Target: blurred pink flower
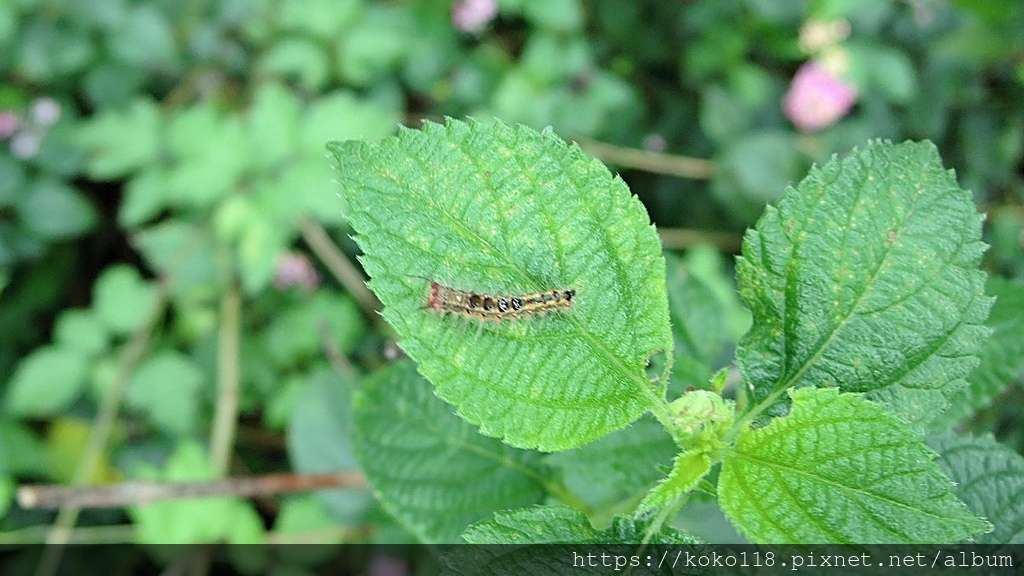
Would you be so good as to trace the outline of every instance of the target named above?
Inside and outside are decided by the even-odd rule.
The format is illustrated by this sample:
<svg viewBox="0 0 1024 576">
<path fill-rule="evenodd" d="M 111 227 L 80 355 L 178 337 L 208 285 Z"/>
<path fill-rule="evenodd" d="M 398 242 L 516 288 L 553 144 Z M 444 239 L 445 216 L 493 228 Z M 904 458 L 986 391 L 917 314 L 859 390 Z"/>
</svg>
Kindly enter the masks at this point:
<svg viewBox="0 0 1024 576">
<path fill-rule="evenodd" d="M 274 277 L 274 286 L 279 290 L 284 290 L 296 286 L 309 290 L 313 290 L 319 285 L 320 279 L 319 275 L 309 260 L 304 254 L 294 253 L 287 253 L 279 258 Z"/>
<path fill-rule="evenodd" d="M 499 9 L 496 0 L 456 0 L 452 7 L 451 12 L 452 21 L 455 28 L 463 32 L 472 33 L 480 32 L 497 16 Z"/>
<path fill-rule="evenodd" d="M 0 113 L 0 140 L 7 139 L 16 133 L 21 123 L 21 119 L 19 115 L 12 111 L 4 111 Z"/>
<path fill-rule="evenodd" d="M 855 86 L 841 80 L 819 64 L 812 60 L 802 65 L 795 74 L 789 90 L 783 99 L 783 109 L 786 115 L 798 129 L 807 132 L 818 131 L 833 124 L 848 113 L 856 101 L 858 94 Z"/>
</svg>

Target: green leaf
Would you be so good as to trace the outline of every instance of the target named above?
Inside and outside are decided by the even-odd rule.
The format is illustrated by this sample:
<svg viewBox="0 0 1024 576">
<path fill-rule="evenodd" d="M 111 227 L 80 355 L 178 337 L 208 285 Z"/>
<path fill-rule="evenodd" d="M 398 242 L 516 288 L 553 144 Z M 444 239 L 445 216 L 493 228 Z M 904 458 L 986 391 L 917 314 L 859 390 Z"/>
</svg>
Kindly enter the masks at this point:
<svg viewBox="0 0 1024 576">
<path fill-rule="evenodd" d="M 409 9 L 404 5 L 383 5 L 369 4 L 366 8 L 360 21 L 351 27 L 338 39 L 335 60 L 338 71 L 346 84 L 360 86 L 368 85 L 391 68 L 396 67 L 408 51 L 417 32 L 409 15 Z"/>
<path fill-rule="evenodd" d="M 437 389 L 437 395 L 457 406 L 461 416 L 481 427 L 481 431 L 516 446 L 552 451 L 576 447 L 629 424 L 649 409 L 665 411 L 663 385 L 652 383 L 644 372 L 650 355 L 673 349 L 665 287 L 665 267 L 658 238 L 641 203 L 603 165 L 551 134 L 497 123 L 467 123 L 451 120 L 447 125 L 427 124 L 422 131 L 405 130 L 381 143 L 343 142 L 329 145 L 341 176 L 348 215 L 365 256 L 360 260 L 371 277 L 370 286 L 384 304 L 383 315 L 401 336 L 401 345 Z M 430 280 L 458 289 L 493 294 L 518 294 L 558 289 L 577 291 L 573 308 L 537 317 L 498 322 L 483 322 L 442 315 L 426 307 Z"/>
<path fill-rule="evenodd" d="M 793 404 L 790 414 L 758 429 L 746 429 L 739 437 L 734 451 L 725 458 L 719 478 L 718 493 L 720 505 L 734 526 L 753 543 L 948 543 L 962 541 L 989 528 L 986 522 L 977 518 L 954 495 L 951 483 L 934 461 L 935 455 L 903 421 L 858 394 L 842 394 L 836 389 L 801 388 L 790 392 Z"/>
<path fill-rule="evenodd" d="M 39 150 L 33 161 L 37 168 L 55 177 L 60 177 L 64 182 L 69 182 L 79 177 L 85 169 L 87 155 L 77 141 L 79 125 L 79 120 L 72 114 L 64 113 L 56 123 L 48 128 L 40 143 Z M 74 109 L 73 105 L 67 105 L 67 108 Z M 66 109 L 64 104 L 61 104 L 62 109 Z"/>
<path fill-rule="evenodd" d="M 362 3 L 358 0 L 290 0 L 274 5 L 273 10 L 277 11 L 274 19 L 276 26 L 308 34 L 323 40 L 329 40 L 339 35 L 359 11 Z"/>
<path fill-rule="evenodd" d="M 974 513 L 989 520 L 994 526 L 993 530 L 976 538 L 975 542 L 981 544 L 1024 544 L 1024 457 L 995 441 L 991 436 L 976 438 L 944 434 L 927 440 L 929 445 L 939 453 L 938 464 L 955 483 L 954 491 Z"/>
<path fill-rule="evenodd" d="M 265 82 L 257 87 L 252 103 L 248 111 L 247 124 L 248 138 L 253 165 L 262 167 L 273 168 L 294 153 L 298 139 L 298 131 L 301 112 L 301 103 L 297 96 L 277 82 Z"/>
<path fill-rule="evenodd" d="M 127 265 L 115 265 L 107 268 L 95 283 L 93 294 L 93 309 L 97 318 L 102 322 L 115 334 L 127 334 L 139 327 L 153 312 L 157 296 L 155 288 L 144 281 L 137 270 Z"/>
<path fill-rule="evenodd" d="M 9 509 L 11 504 L 13 501 L 16 489 L 16 484 L 13 478 L 5 474 L 0 473 L 0 518 L 4 517 Z"/>
<path fill-rule="evenodd" d="M 544 461 L 557 469 L 568 489 L 583 499 L 596 510 L 613 510 L 616 504 L 632 504 L 663 475 L 677 450 L 676 446 L 668 432 L 655 419 L 642 418 L 629 427 L 612 433 L 582 447 L 549 455 Z"/>
<path fill-rule="evenodd" d="M 562 574 L 585 575 L 611 574 L 652 575 L 667 574 L 666 567 L 659 566 L 664 557 L 673 558 L 681 548 L 675 547 L 670 551 L 655 544 L 642 543 L 647 526 L 628 518 L 616 517 L 609 528 L 602 530 L 593 529 L 585 516 L 574 509 L 558 506 L 545 506 L 497 513 L 494 519 L 474 525 L 463 535 L 470 543 L 531 544 L 523 545 L 460 546 L 452 548 L 442 559 L 442 574 L 448 576 L 504 576 L 528 574 L 558 575 Z M 655 543 L 699 545 L 700 539 L 666 526 L 655 535 Z M 707 568 L 693 569 L 680 565 L 672 574 L 704 574 Z"/>
<path fill-rule="evenodd" d="M 277 517 L 274 526 L 274 531 L 279 534 L 299 534 L 319 530 L 328 530 L 337 524 L 329 515 L 322 502 L 317 499 L 312 495 L 299 495 L 285 500 Z"/>
<path fill-rule="evenodd" d="M 57 83 L 76 74 L 93 59 L 96 51 L 95 46 L 87 31 L 77 26 L 70 26 L 56 18 L 33 18 L 25 21 L 19 35 L 21 39 L 20 53 L 17 65 L 19 72 L 29 81 L 41 84 Z"/>
<path fill-rule="evenodd" d="M 315 156 L 309 155 L 290 162 L 278 172 L 255 187 L 257 209 L 270 210 L 275 219 L 290 229 L 294 229 L 297 218 L 301 215 L 307 215 L 322 223 L 344 225 L 344 216 L 338 208 L 337 195 L 333 192 L 332 181 L 336 178 L 330 166 L 324 163 L 320 154 Z"/>
<path fill-rule="evenodd" d="M 21 360 L 8 383 L 5 404 L 8 412 L 21 416 L 37 417 L 53 415 L 63 412 L 78 398 L 86 384 L 89 366 L 88 356 L 79 350 L 62 346 L 50 346 L 37 349 Z"/>
<path fill-rule="evenodd" d="M 262 521 L 249 502 L 239 498 L 229 497 L 210 498 L 174 500 L 130 507 L 128 511 L 133 520 L 138 542 L 145 544 L 179 544 L 224 542 L 237 544 L 250 543 L 263 543 Z M 138 475 L 141 479 L 177 482 L 212 480 L 214 476 L 211 466 L 203 449 L 193 442 L 181 442 L 162 470 L 147 468 L 140 471 Z"/>
<path fill-rule="evenodd" d="M 554 91 L 547 90 L 533 82 L 526 70 L 519 66 L 502 75 L 501 79 L 490 96 L 490 108 L 496 116 L 535 125 L 545 125 L 553 115 L 554 99 Z"/>
<path fill-rule="evenodd" d="M 105 326 L 97 320 L 96 316 L 91 310 L 75 309 L 68 309 L 60 313 L 54 329 L 54 342 L 65 347 L 78 350 L 89 356 L 94 356 L 106 350 L 109 345 L 109 335 Z"/>
<path fill-rule="evenodd" d="M 134 244 L 143 256 L 148 266 L 166 275 L 171 280 L 170 289 L 175 295 L 184 296 L 199 294 L 205 297 L 218 285 L 220 278 L 213 238 L 206 228 L 183 219 L 168 219 L 146 228 L 134 234 Z"/>
<path fill-rule="evenodd" d="M 82 81 L 82 89 L 84 98 L 97 110 L 110 110 L 127 107 L 136 95 L 144 91 L 144 86 L 148 78 L 144 70 L 118 62 L 113 62 L 108 60 L 91 66 L 86 73 Z"/>
<path fill-rule="evenodd" d="M 168 182 L 166 170 L 156 166 L 152 166 L 130 179 L 126 184 L 122 201 L 118 209 L 118 224 L 127 229 L 132 229 L 155 217 L 165 208 L 173 204 L 173 198 Z"/>
<path fill-rule="evenodd" d="M 22 222 L 29 231 L 47 240 L 58 240 L 79 235 L 90 230 L 98 220 L 96 211 L 90 203 L 74 189 L 59 181 L 46 179 L 35 183 L 18 204 L 17 211 Z"/>
<path fill-rule="evenodd" d="M 289 307 L 283 307 L 262 334 L 265 346 L 269 353 L 267 360 L 283 367 L 302 365 L 323 356 L 324 336 L 328 336 L 332 346 L 342 353 L 349 353 L 364 335 L 365 327 L 358 306 L 348 295 L 319 291 Z"/>
<path fill-rule="evenodd" d="M 40 477 L 48 474 L 50 467 L 46 448 L 29 427 L 14 419 L 4 417 L 0 422 L 0 473 L 15 475 Z"/>
<path fill-rule="evenodd" d="M 726 87 L 716 84 L 711 84 L 702 90 L 699 121 L 701 129 L 709 139 L 724 146 L 728 145 L 742 136 L 751 129 L 751 119 L 755 111 L 749 110 L 738 95 L 733 93 Z"/>
<path fill-rule="evenodd" d="M 263 55 L 260 65 L 262 74 L 280 75 L 288 79 L 295 79 L 307 90 L 317 90 L 327 81 L 329 70 L 329 61 L 323 49 L 311 39 L 301 38 L 285 37 L 280 39 Z"/>
<path fill-rule="evenodd" d="M 345 90 L 322 96 L 309 108 L 302 120 L 301 131 L 299 136 L 302 149 L 311 156 L 321 159 L 324 142 L 330 140 L 367 139 L 376 140 L 393 134 L 396 126 L 400 121 L 399 111 L 384 108 L 381 104 L 367 99 L 360 99 Z"/>
<path fill-rule="evenodd" d="M 579 30 L 582 26 L 584 19 L 583 11 L 579 0 L 549 0 L 545 2 L 523 2 L 523 15 L 536 26 L 564 33 Z"/>
<path fill-rule="evenodd" d="M 851 42 L 848 46 L 851 57 L 851 76 L 859 86 L 869 86 L 876 92 L 897 103 L 906 103 L 918 93 L 918 82 L 913 61 L 903 50 L 878 43 Z"/>
<path fill-rule="evenodd" d="M 99 179 L 115 179 L 154 162 L 159 154 L 161 140 L 163 136 L 161 112 L 153 100 L 139 99 L 134 101 L 128 109 L 105 112 L 82 124 L 78 136 L 80 143 L 92 153 L 87 167 L 89 175 Z"/>
<path fill-rule="evenodd" d="M 498 509 L 523 506 L 544 500 L 546 469 L 540 464 L 540 454 L 517 450 L 482 436 L 452 413 L 450 407 L 433 396 L 428 383 L 417 375 L 411 362 L 401 362 L 376 374 L 363 384 L 354 400 L 353 441 L 360 464 L 383 506 L 408 530 L 427 543 L 455 542 L 467 525 Z"/>
<path fill-rule="evenodd" d="M 681 497 L 691 491 L 703 477 L 707 475 L 711 468 L 711 459 L 706 453 L 694 451 L 681 453 L 675 458 L 670 474 L 644 498 L 637 508 L 636 513 L 641 513 L 671 506 Z"/>
<path fill-rule="evenodd" d="M 176 50 L 175 33 L 168 18 L 157 7 L 143 4 L 129 9 L 118 19 L 120 26 L 111 32 L 107 38 L 110 51 L 120 60 L 131 64 L 136 67 L 152 69 L 166 69 L 173 65 L 177 57 Z"/>
<path fill-rule="evenodd" d="M 173 434 L 186 435 L 195 432 L 199 421 L 200 392 L 205 381 L 204 373 L 188 358 L 176 352 L 165 351 L 158 353 L 141 364 L 132 377 L 127 396 L 127 401 L 130 406 L 147 412 L 153 423 Z"/>
<path fill-rule="evenodd" d="M 725 306 L 710 286 L 706 285 L 701 278 L 691 273 L 690 268 L 677 257 L 666 254 L 668 295 L 675 342 L 675 357 L 672 368 L 674 377 L 684 385 L 699 388 L 706 388 L 714 369 L 723 363 L 721 357 L 728 339 L 728 324 L 723 321 Z"/>
<path fill-rule="evenodd" d="M 741 343 L 736 358 L 754 399 L 750 406 L 758 412 L 783 397 L 783 390 L 798 386 L 840 386 L 844 391 L 870 392 L 904 418 L 922 425 L 945 409 L 948 397 L 964 385 L 964 379 L 977 362 L 975 355 L 990 331 L 983 326 L 992 300 L 984 295 L 984 274 L 977 269 L 985 245 L 980 241 L 981 221 L 969 193 L 959 189 L 952 174 L 943 169 L 934 146 L 929 143 L 872 143 L 866 148 L 812 170 L 796 189 L 789 189 L 777 207 L 769 207 L 756 226 L 747 233 L 737 271 L 741 294 L 753 312 L 753 327 Z"/>
<path fill-rule="evenodd" d="M 567 37 L 562 34 L 538 31 L 531 34 L 520 58 L 521 67 L 530 77 L 535 84 L 543 88 L 555 88 L 560 83 L 588 71 L 592 61 L 590 45 L 584 37 L 578 36 Z"/>
<path fill-rule="evenodd" d="M 301 546 L 282 546 L 275 550 L 273 556 L 279 566 L 288 566 L 293 569 L 299 566 L 318 567 L 338 557 L 338 544 L 310 544 L 312 539 L 317 538 L 317 534 L 328 534 L 339 532 L 338 521 L 330 516 L 322 501 L 311 494 L 291 496 L 285 499 L 277 516 L 274 526 L 275 543 L 290 544 L 301 544 Z"/>
<path fill-rule="evenodd" d="M 354 386 L 353 382 L 341 381 L 327 368 L 308 376 L 292 410 L 287 430 L 288 453 L 294 470 L 301 473 L 320 473 L 344 470 L 354 470 L 358 468 L 351 439 L 351 390 Z M 338 522 L 352 524 L 363 521 L 363 515 L 373 502 L 368 490 L 338 489 L 317 491 L 316 495 L 330 510 Z"/>
<path fill-rule="evenodd" d="M 989 405 L 1008 385 L 1024 371 L 1024 286 L 998 278 L 991 278 L 988 283 L 987 294 L 997 297 L 986 325 L 994 330 L 980 352 L 980 363 L 967 377 L 968 386 L 960 390 L 950 399 L 951 407 L 933 423 L 936 429 L 947 428 L 965 419 L 978 410 Z"/>
<path fill-rule="evenodd" d="M 25 163 L 16 160 L 4 150 L 0 152 L 0 207 L 6 208 L 15 204 L 26 195 L 26 184 L 28 180 Z"/>
<path fill-rule="evenodd" d="M 551 544 L 562 543 L 585 544 L 640 544 L 645 536 L 645 525 L 630 518 L 617 517 L 609 528 L 602 530 L 594 529 L 585 515 L 574 509 L 562 506 L 536 506 L 494 513 L 494 518 L 474 524 L 463 533 L 463 539 L 470 544 Z M 657 534 L 656 542 L 668 544 L 692 544 L 699 543 L 698 539 L 670 527 L 663 527 Z M 536 549 L 529 552 L 537 553 Z"/>
<path fill-rule="evenodd" d="M 778 131 L 747 132 L 746 134 L 723 149 L 716 161 L 717 166 L 711 185 L 712 193 L 735 218 L 744 223 L 752 222 L 763 212 L 766 203 L 777 199 L 781 191 L 791 182 L 800 176 L 806 167 L 798 151 L 792 134 Z"/>
<path fill-rule="evenodd" d="M 720 307 L 726 318 L 718 320 L 727 326 L 727 342 L 733 345 L 749 330 L 751 322 L 751 314 L 742 302 L 736 288 L 735 278 L 732 273 L 732 262 L 727 263 L 725 255 L 717 248 L 710 245 L 697 245 L 687 249 L 681 261 L 685 268 L 686 275 L 695 277 L 714 294 L 719 303 L 716 309 Z"/>
<path fill-rule="evenodd" d="M 241 121 L 237 116 L 226 116 L 211 105 L 199 105 L 185 109 L 171 118 L 167 133 L 168 150 L 179 160 L 166 172 L 166 184 L 171 195 L 177 205 L 185 207 L 208 207 L 234 191 L 249 165 L 250 157 L 244 152 L 249 142 Z"/>
</svg>

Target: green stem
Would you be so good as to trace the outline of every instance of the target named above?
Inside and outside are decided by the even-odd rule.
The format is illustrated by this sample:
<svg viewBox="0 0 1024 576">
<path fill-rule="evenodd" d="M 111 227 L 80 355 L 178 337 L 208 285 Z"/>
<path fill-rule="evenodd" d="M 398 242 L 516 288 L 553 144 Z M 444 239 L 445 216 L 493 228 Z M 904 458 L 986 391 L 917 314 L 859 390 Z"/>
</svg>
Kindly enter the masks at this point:
<svg viewBox="0 0 1024 576">
<path fill-rule="evenodd" d="M 238 415 L 240 368 L 239 369 L 241 317 L 241 293 L 232 276 L 226 283 L 227 287 L 221 298 L 221 319 L 218 337 L 218 350 L 217 367 L 218 393 L 210 440 L 211 452 L 211 463 L 216 474 L 221 477 L 227 475 L 235 437 Z"/>
</svg>

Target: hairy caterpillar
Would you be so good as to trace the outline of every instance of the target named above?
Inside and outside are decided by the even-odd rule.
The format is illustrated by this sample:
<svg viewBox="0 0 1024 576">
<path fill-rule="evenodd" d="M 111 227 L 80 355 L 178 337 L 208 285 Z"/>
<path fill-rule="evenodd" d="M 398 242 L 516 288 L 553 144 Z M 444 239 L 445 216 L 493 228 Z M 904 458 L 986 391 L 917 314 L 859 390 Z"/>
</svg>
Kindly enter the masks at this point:
<svg viewBox="0 0 1024 576">
<path fill-rule="evenodd" d="M 553 290 L 517 295 L 493 295 L 449 288 L 431 280 L 427 307 L 443 313 L 453 313 L 470 318 L 488 321 L 497 321 L 541 315 L 554 311 L 565 310 L 573 306 L 576 290 Z"/>
</svg>

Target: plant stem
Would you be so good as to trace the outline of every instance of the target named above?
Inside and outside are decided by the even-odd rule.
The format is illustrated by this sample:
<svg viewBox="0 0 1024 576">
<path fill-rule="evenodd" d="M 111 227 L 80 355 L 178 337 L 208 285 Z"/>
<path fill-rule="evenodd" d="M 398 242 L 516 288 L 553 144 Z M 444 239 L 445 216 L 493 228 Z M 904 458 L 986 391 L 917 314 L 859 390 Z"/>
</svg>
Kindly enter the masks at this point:
<svg viewBox="0 0 1024 576">
<path fill-rule="evenodd" d="M 704 159 L 661 153 L 638 149 L 617 146 L 583 137 L 577 137 L 573 139 L 587 152 L 603 161 L 634 169 L 638 169 L 654 173 L 671 175 L 685 178 L 706 180 L 713 176 L 715 168 L 714 162 Z"/>
<path fill-rule="evenodd" d="M 106 508 L 148 504 L 161 501 L 224 496 L 245 497 L 255 497 L 332 488 L 366 488 L 366 481 L 362 473 L 353 470 L 313 474 L 281 473 L 244 477 L 234 477 L 221 480 L 189 482 L 162 482 L 137 480 L 102 486 L 70 486 L 50 485 L 21 487 L 18 491 L 18 502 L 24 509 L 48 509 L 68 507 L 89 508 Z"/>
<path fill-rule="evenodd" d="M 217 476 L 222 477 L 227 475 L 235 437 L 238 413 L 240 370 L 239 366 L 241 318 L 241 293 L 233 277 L 227 283 L 227 287 L 221 298 L 221 319 L 219 328 L 217 369 L 218 395 L 210 439 L 212 468 Z"/>
<path fill-rule="evenodd" d="M 742 244 L 742 235 L 733 233 L 677 228 L 658 228 L 658 233 L 663 247 L 667 249 L 685 249 L 701 244 L 710 244 L 722 250 L 735 253 L 740 251 Z"/>
<path fill-rule="evenodd" d="M 381 305 L 371 291 L 367 288 L 365 279 L 357 268 L 338 247 L 319 223 L 307 216 L 300 216 L 298 222 L 303 239 L 320 260 L 325 264 L 332 274 L 358 302 L 363 313 L 369 318 L 375 321 L 380 320 L 377 311 L 381 310 Z"/>
</svg>

